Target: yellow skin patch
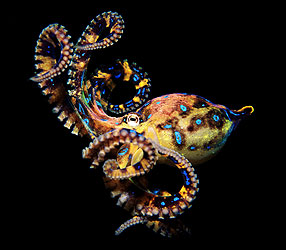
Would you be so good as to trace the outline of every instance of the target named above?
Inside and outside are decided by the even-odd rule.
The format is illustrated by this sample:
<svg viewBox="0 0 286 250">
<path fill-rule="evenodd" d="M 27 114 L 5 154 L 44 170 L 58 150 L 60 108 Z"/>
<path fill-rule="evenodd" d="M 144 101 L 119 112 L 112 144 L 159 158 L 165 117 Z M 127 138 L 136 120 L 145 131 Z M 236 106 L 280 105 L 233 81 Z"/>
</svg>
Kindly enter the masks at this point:
<svg viewBox="0 0 286 250">
<path fill-rule="evenodd" d="M 131 143 L 129 144 L 125 144 L 118 150 L 117 157 L 117 161 L 120 169 L 123 169 L 127 167 L 128 166 L 133 165 L 140 161 L 143 157 L 143 151 L 138 146 Z"/>
<path fill-rule="evenodd" d="M 121 66 L 122 65 L 124 72 L 124 76 L 123 81 L 129 81 L 130 79 L 131 74 L 132 76 L 133 71 L 131 70 L 127 61 L 124 61 L 122 64 L 120 61 Z"/>
<path fill-rule="evenodd" d="M 44 57 L 40 55 L 35 57 L 36 60 L 42 61 L 42 63 L 37 64 L 37 69 L 43 69 L 41 70 L 46 71 L 53 67 L 56 63 L 56 60 L 50 57 L 46 58 L 48 57 Z"/>
</svg>

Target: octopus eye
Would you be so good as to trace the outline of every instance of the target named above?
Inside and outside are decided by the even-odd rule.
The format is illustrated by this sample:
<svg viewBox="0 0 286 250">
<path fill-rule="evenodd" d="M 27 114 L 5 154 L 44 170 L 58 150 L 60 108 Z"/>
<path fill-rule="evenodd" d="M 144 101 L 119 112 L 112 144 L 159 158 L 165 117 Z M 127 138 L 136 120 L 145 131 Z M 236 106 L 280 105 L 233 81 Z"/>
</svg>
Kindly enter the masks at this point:
<svg viewBox="0 0 286 250">
<path fill-rule="evenodd" d="M 138 126 L 142 120 L 138 114 L 132 113 L 133 114 L 129 114 L 125 116 L 124 121 L 125 122 L 129 125 L 129 126 L 134 127 Z"/>
</svg>

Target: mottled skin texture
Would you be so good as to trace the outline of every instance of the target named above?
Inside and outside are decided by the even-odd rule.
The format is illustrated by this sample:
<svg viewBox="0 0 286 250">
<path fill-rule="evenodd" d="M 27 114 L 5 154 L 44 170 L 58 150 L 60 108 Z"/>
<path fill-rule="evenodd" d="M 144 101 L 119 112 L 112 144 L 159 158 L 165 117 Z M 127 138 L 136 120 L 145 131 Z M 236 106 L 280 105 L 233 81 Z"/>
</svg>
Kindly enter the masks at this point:
<svg viewBox="0 0 286 250">
<path fill-rule="evenodd" d="M 72 130 L 73 134 L 87 137 L 91 139 L 90 145 L 83 150 L 83 157 L 92 161 L 91 167 L 95 168 L 103 162 L 104 181 L 105 185 L 111 192 L 112 197 L 117 198 L 117 204 L 130 212 L 133 217 L 121 225 L 114 233 L 119 234 L 128 227 L 141 223 L 166 236 L 170 236 L 189 231 L 176 218 L 190 206 L 198 189 L 198 182 L 193 165 L 198 165 L 210 159 L 222 148 L 231 132 L 242 118 L 252 113 L 253 109 L 250 105 L 238 110 L 230 110 L 224 106 L 214 104 L 204 98 L 198 96 L 178 93 L 166 95 L 147 101 L 150 90 L 150 80 L 144 71 L 134 63 L 130 64 L 127 60 L 118 61 L 112 65 L 101 66 L 90 76 L 86 75 L 88 64 L 94 50 L 110 46 L 120 38 L 123 32 L 123 18 L 116 13 L 108 12 L 97 16 L 85 30 L 75 46 L 70 41 L 70 37 L 64 27 L 57 24 L 53 24 L 44 29 L 40 35 L 35 52 L 37 74 L 30 79 L 38 83 L 44 94 L 49 96 L 49 102 L 54 105 L 53 111 L 59 114 L 58 118 L 65 122 L 64 126 Z M 157 162 L 168 164 L 177 168 L 183 179 L 183 186 L 175 193 L 171 193 L 166 190 L 153 190 L 149 188 L 147 176 Z M 130 101 L 120 104 L 114 104 L 110 102 L 110 95 L 119 81 L 135 87 L 136 94 Z M 67 85 L 62 79 L 60 75 L 69 67 Z"/>
<path fill-rule="evenodd" d="M 193 165 L 202 163 L 211 157 L 222 147 L 233 128 L 234 122 L 229 119 L 224 111 L 218 106 L 211 103 L 200 97 L 193 95 L 175 94 L 171 94 L 153 99 L 149 105 L 143 109 L 142 116 L 147 118 L 151 113 L 152 115 L 146 122 L 146 124 L 139 125 L 138 128 L 144 130 L 148 137 L 154 138 L 160 145 L 174 150 L 187 158 Z M 150 127 L 154 128 L 151 131 Z M 214 116 L 217 121 L 214 120 Z M 149 129 L 150 136 L 148 133 Z"/>
</svg>

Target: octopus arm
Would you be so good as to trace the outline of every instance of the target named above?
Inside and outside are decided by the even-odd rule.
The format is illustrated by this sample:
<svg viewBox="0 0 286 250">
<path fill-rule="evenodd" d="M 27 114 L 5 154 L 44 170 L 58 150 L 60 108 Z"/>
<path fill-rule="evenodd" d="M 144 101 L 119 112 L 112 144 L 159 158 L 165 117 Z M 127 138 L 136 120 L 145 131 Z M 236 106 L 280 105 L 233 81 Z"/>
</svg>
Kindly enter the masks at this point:
<svg viewBox="0 0 286 250">
<path fill-rule="evenodd" d="M 75 51 L 72 57 L 70 67 L 68 84 L 73 88 L 69 92 L 72 104 L 82 123 L 88 133 L 92 139 L 99 135 L 107 132 L 115 128 L 116 125 L 120 124 L 122 119 L 108 116 L 104 111 L 102 105 L 96 98 L 95 89 L 91 87 L 90 82 L 86 80 L 86 72 L 91 55 L 93 50 L 110 46 L 120 38 L 124 28 L 122 17 L 113 12 L 107 12 L 99 15 L 90 23 L 79 39 L 75 47 Z M 107 35 L 103 36 L 104 31 L 109 31 Z"/>
<path fill-rule="evenodd" d="M 160 145 L 148 138 L 148 143 L 151 143 L 152 150 L 146 150 L 150 153 L 152 165 L 156 163 L 157 157 L 154 157 L 154 148 L 156 153 L 172 161 L 181 173 L 184 182 L 180 190 L 176 194 L 171 194 L 166 191 L 161 191 L 157 193 L 140 188 L 138 189 L 132 185 L 138 186 L 130 178 L 143 175 L 148 172 L 151 167 L 147 169 L 143 168 L 138 171 L 133 175 L 130 175 L 131 171 L 124 169 L 118 169 L 115 160 L 109 160 L 102 166 L 106 176 L 104 179 L 106 187 L 111 190 L 112 197 L 117 197 L 117 205 L 121 206 L 128 211 L 135 217 L 122 224 L 116 231 L 117 235 L 124 231 L 128 227 L 141 223 L 147 223 L 147 227 L 152 227 L 155 231 L 160 229 L 162 234 L 172 234 L 172 227 L 168 227 L 165 221 L 169 219 L 174 219 L 178 215 L 183 213 L 186 209 L 191 207 L 191 202 L 195 199 L 195 195 L 198 190 L 197 186 L 198 182 L 197 177 L 191 164 L 186 158 L 177 152 Z M 110 144 L 110 135 L 106 134 L 94 142 L 87 148 L 83 152 L 84 158 L 89 158 L 94 159 L 93 165 L 97 166 L 99 162 L 105 160 L 106 153 L 110 151 L 108 147 Z M 113 134 L 111 141 L 115 138 L 123 143 L 134 143 L 130 138 L 136 138 L 136 134 L 132 135 L 133 131 L 125 130 Z M 146 143 L 141 149 L 148 148 Z M 134 173 L 134 166 L 131 166 L 133 171 Z"/>
<path fill-rule="evenodd" d="M 64 126 L 72 130 L 73 134 L 85 135 L 87 133 L 82 123 L 69 100 L 68 93 L 64 85 L 64 81 L 60 75 L 68 66 L 72 57 L 73 45 L 70 41 L 70 36 L 67 35 L 67 30 L 58 24 L 50 25 L 42 31 L 37 42 L 35 53 L 35 59 L 36 61 L 35 66 L 38 73 L 30 79 L 39 83 L 39 87 L 43 90 L 42 93 L 49 96 L 49 103 L 54 104 L 53 112 L 59 114 L 58 119 L 65 122 Z"/>
</svg>

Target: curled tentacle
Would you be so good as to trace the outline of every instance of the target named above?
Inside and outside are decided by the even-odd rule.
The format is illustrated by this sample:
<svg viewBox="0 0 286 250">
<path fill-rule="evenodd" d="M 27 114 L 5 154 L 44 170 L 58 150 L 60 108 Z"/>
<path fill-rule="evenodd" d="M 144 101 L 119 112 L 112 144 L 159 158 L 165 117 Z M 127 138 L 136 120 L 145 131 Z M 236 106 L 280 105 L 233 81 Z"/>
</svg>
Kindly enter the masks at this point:
<svg viewBox="0 0 286 250">
<path fill-rule="evenodd" d="M 184 183 L 179 192 L 172 195 L 160 196 L 152 194 L 137 203 L 136 208 L 139 213 L 144 216 L 151 217 L 154 219 L 175 218 L 179 214 L 180 214 L 187 208 L 191 207 L 191 202 L 195 199 L 195 195 L 198 190 L 197 186 L 198 182 L 197 177 L 191 164 L 185 157 L 174 151 L 170 149 L 164 147 L 154 142 L 152 143 L 158 151 L 162 156 L 167 158 L 171 160 L 180 171 L 183 177 Z"/>
<path fill-rule="evenodd" d="M 75 47 L 75 51 L 72 58 L 71 64 L 71 68 L 69 72 L 69 78 L 68 82 L 75 90 L 70 92 L 71 96 L 78 96 L 81 94 L 81 90 L 85 90 L 85 81 L 84 83 L 85 72 L 90 59 L 91 54 L 90 50 L 100 48 L 104 48 L 111 45 L 115 42 L 120 38 L 124 28 L 123 21 L 122 17 L 116 13 L 110 12 L 99 14 L 89 25 L 88 25 L 82 35 L 79 39 Z M 98 40 L 106 30 L 109 30 L 109 34 L 105 36 L 99 41 Z"/>
<path fill-rule="evenodd" d="M 127 60 L 122 61 L 118 60 L 114 65 L 98 69 L 91 79 L 90 82 L 91 89 L 93 90 L 96 95 L 96 98 L 101 104 L 104 109 L 117 114 L 128 112 L 132 111 L 136 109 L 145 102 L 148 97 L 150 90 L 150 78 L 147 78 L 147 73 L 143 71 L 142 67 L 138 67 L 135 63 L 129 64 Z M 110 94 L 119 82 L 123 85 L 130 84 L 130 86 L 134 86 L 136 93 L 132 99 L 121 104 L 114 104 L 109 101 Z"/>
<path fill-rule="evenodd" d="M 83 37 L 77 45 L 77 48 L 81 50 L 91 50 L 103 48 L 110 46 L 120 38 L 124 28 L 124 22 L 122 17 L 115 12 L 104 12 L 96 17 L 96 20 L 92 20 L 90 25 L 86 29 L 82 36 Z M 105 29 L 109 29 L 109 34 L 102 38 L 101 35 Z"/>
<path fill-rule="evenodd" d="M 100 136 L 93 141 L 89 146 L 83 150 L 83 158 L 93 159 L 92 166 L 93 168 L 99 165 L 99 163 L 103 161 L 107 158 L 107 154 L 116 155 L 118 151 L 115 147 L 121 144 L 132 144 L 136 145 L 144 151 L 144 153 L 137 162 L 129 166 L 124 167 L 120 167 L 115 159 L 111 159 L 107 160 L 103 166 L 103 170 L 107 177 L 114 179 L 125 179 L 136 176 L 142 175 L 149 171 L 154 165 L 156 161 L 156 151 L 151 141 L 143 136 L 133 131 L 127 129 L 123 129 L 119 130 L 118 129 Z"/>
<path fill-rule="evenodd" d="M 73 106 L 81 120 L 83 125 L 88 132 L 91 138 L 95 138 L 97 135 L 105 133 L 113 129 L 121 120 L 107 115 L 102 108 L 102 106 L 95 98 L 96 94 L 94 89 L 90 86 L 90 81 L 86 81 L 85 76 L 88 64 L 90 60 L 92 50 L 94 49 L 103 48 L 111 45 L 120 38 L 124 27 L 122 17 L 115 13 L 111 12 L 107 12 L 97 16 L 86 29 L 78 41 L 72 59 L 70 67 L 68 84 L 71 84 L 72 89 L 69 93 L 71 100 Z M 109 35 L 104 36 L 107 30 Z"/>
<path fill-rule="evenodd" d="M 117 198 L 117 204 L 133 214 L 132 215 L 144 218 L 147 226 L 152 228 L 156 232 L 160 230 L 160 234 L 168 236 L 178 233 L 176 229 L 186 232 L 189 231 L 184 226 L 171 222 L 177 215 L 182 214 L 186 208 L 191 207 L 191 202 L 195 199 L 195 195 L 198 190 L 197 186 L 198 182 L 197 177 L 191 164 L 187 159 L 178 153 L 162 146 L 154 142 L 152 142 L 158 153 L 172 161 L 174 165 L 178 168 L 183 177 L 184 184 L 177 193 L 171 194 L 165 191 L 156 192 L 156 193 L 140 188 L 146 186 L 144 177 L 147 175 L 142 176 L 134 182 L 133 180 L 116 180 L 105 177 L 104 181 L 107 188 L 111 189 L 111 193 L 112 197 Z M 137 185 L 139 181 L 143 185 Z"/>
<path fill-rule="evenodd" d="M 73 45 L 70 41 L 70 36 L 67 35 L 67 32 L 63 26 L 59 26 L 59 23 L 50 25 L 42 31 L 37 42 L 35 52 L 36 68 L 39 73 L 30 79 L 36 82 L 39 82 L 39 87 L 43 89 L 42 93 L 49 96 L 49 103 L 54 104 L 53 113 L 59 113 L 58 118 L 60 121 L 64 121 L 64 126 L 68 128 L 72 128 L 72 133 L 75 134 L 85 135 L 87 133 L 82 123 L 70 102 L 68 101 L 69 97 L 67 91 L 64 86 L 64 82 L 62 78 L 57 76 L 66 69 L 69 64 L 72 57 Z"/>
<path fill-rule="evenodd" d="M 70 41 L 70 36 L 67 35 L 67 30 L 63 26 L 59 26 L 59 24 L 52 24 L 43 30 L 38 39 L 35 51 L 36 69 L 40 72 L 35 76 L 30 79 L 37 82 L 41 82 L 45 80 L 48 80 L 62 73 L 69 65 L 71 57 L 71 53 L 73 52 L 73 45 Z"/>
</svg>

